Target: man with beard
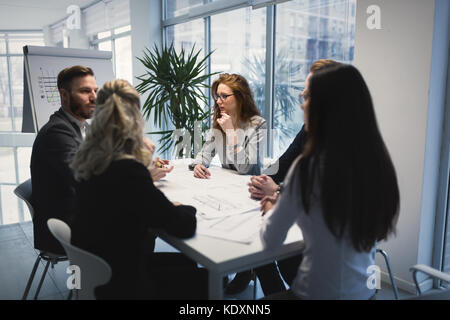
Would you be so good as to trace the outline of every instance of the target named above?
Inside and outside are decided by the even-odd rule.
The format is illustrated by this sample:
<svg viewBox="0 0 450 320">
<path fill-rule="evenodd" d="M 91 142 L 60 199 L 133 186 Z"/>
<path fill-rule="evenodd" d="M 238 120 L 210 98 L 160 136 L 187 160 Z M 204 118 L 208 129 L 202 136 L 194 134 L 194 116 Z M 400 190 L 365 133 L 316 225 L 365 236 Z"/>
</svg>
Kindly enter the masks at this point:
<svg viewBox="0 0 450 320">
<path fill-rule="evenodd" d="M 72 66 L 61 71 L 58 75 L 57 84 L 61 99 L 61 108 L 50 116 L 48 123 L 41 128 L 33 145 L 31 160 L 32 202 L 35 211 L 33 219 L 34 231 L 34 245 L 36 249 L 50 253 L 63 254 L 64 250 L 57 240 L 52 236 L 47 226 L 47 220 L 51 218 L 61 219 L 70 225 L 75 208 L 75 194 L 74 187 L 75 181 L 69 164 L 82 141 L 85 136 L 87 126 L 86 119 L 91 118 L 94 112 L 98 87 L 92 69 L 82 66 Z"/>
</svg>

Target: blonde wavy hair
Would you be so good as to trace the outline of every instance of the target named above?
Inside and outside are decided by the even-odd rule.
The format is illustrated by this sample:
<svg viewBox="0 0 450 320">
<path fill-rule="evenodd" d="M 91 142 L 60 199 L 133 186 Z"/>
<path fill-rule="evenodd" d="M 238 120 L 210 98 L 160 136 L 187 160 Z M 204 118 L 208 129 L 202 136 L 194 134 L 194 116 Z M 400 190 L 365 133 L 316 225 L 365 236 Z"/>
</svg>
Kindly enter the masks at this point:
<svg viewBox="0 0 450 320">
<path fill-rule="evenodd" d="M 134 159 L 141 163 L 147 167 L 151 164 L 152 158 L 152 154 L 149 149 L 145 147 L 143 139 L 143 132 L 144 122 L 140 110 L 140 105 L 139 94 L 131 84 L 125 80 L 113 80 L 104 84 L 102 88 L 98 92 L 94 116 L 87 134 L 86 139 L 81 145 L 76 154 L 70 166 L 74 171 L 76 181 L 87 180 L 93 175 L 98 175 L 104 172 L 113 161 L 121 159 Z"/>
</svg>

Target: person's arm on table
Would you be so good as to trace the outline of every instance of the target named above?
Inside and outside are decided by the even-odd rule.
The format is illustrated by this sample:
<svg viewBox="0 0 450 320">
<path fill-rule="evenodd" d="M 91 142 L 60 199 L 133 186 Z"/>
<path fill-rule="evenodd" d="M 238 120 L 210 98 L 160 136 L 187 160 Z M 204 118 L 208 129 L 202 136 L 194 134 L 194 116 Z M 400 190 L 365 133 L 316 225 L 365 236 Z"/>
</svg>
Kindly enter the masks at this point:
<svg viewBox="0 0 450 320">
<path fill-rule="evenodd" d="M 306 140 L 306 132 L 303 125 L 302 128 L 288 148 L 277 161 L 278 163 L 277 168 L 277 172 L 269 172 L 266 174 L 273 179 L 274 182 L 278 184 L 284 180 L 287 174 L 290 167 L 297 157 L 303 152 Z M 268 171 L 271 169 L 269 166 Z"/>
<path fill-rule="evenodd" d="M 272 178 L 264 174 L 259 176 L 252 176 L 248 184 L 249 188 L 248 190 L 250 193 L 252 198 L 257 199 L 261 199 L 265 196 L 269 196 L 272 195 L 279 190 L 279 186 L 272 179 Z"/>
<path fill-rule="evenodd" d="M 198 178 L 205 179 L 209 178 L 211 174 L 207 168 L 206 168 L 214 157 L 216 152 L 215 147 L 215 141 L 214 130 L 212 129 L 207 133 L 206 141 L 201 150 L 197 155 L 193 163 L 188 167 L 194 171 L 194 177 Z"/>
<path fill-rule="evenodd" d="M 195 215 L 196 211 L 195 207 L 184 205 L 175 205 L 158 189 L 157 189 L 153 183 L 148 170 L 144 171 L 140 168 L 134 168 L 130 174 L 134 180 L 135 190 L 136 190 L 135 201 L 143 204 L 143 209 L 140 214 L 139 218 L 143 224 L 151 228 L 157 229 L 161 229 L 170 235 L 182 238 L 188 238 L 194 236 L 196 229 L 196 219 Z"/>
</svg>

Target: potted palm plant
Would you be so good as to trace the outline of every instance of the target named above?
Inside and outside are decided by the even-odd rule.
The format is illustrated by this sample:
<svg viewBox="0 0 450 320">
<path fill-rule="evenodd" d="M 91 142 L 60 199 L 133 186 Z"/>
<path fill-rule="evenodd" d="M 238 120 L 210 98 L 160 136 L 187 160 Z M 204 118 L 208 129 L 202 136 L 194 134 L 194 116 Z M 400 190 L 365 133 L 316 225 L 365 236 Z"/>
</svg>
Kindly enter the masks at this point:
<svg viewBox="0 0 450 320">
<path fill-rule="evenodd" d="M 159 50 L 156 44 L 152 52 L 146 47 L 143 57 L 137 59 L 143 64 L 147 70 L 145 74 L 137 77 L 141 82 L 136 88 L 140 94 L 149 93 L 142 107 L 144 116 L 147 120 L 153 116 L 155 126 L 161 129 L 164 123 L 167 128 L 174 128 L 148 133 L 162 135 L 159 139 L 160 146 L 158 150 L 163 153 L 175 146 L 174 152 L 176 157 L 194 157 L 194 151 L 200 146 L 194 146 L 195 142 L 203 144 L 205 132 L 208 128 L 207 121 L 211 115 L 211 111 L 205 107 L 208 103 L 207 91 L 209 87 L 205 80 L 218 73 L 205 74 L 206 62 L 211 53 L 200 59 L 199 55 L 201 50 L 195 51 L 195 44 L 188 54 L 183 48 L 177 53 L 172 42 L 169 47 L 165 46 Z M 201 141 L 194 141 L 194 130 L 201 131 Z M 187 145 L 186 140 L 190 141 Z"/>
</svg>

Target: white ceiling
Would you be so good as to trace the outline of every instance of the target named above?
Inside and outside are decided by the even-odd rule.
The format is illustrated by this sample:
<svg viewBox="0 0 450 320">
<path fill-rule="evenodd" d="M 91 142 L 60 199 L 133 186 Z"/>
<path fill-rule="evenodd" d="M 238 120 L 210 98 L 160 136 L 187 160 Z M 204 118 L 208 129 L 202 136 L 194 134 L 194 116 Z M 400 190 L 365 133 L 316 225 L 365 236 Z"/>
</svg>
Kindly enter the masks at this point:
<svg viewBox="0 0 450 320">
<path fill-rule="evenodd" d="M 97 2 L 96 0 L 0 0 L 0 30 L 13 30 L 36 29 L 42 29 L 43 26 L 51 24 L 62 19 L 67 16 L 66 10 L 68 6 L 74 4 L 79 6 L 82 8 L 92 3 Z"/>
</svg>

